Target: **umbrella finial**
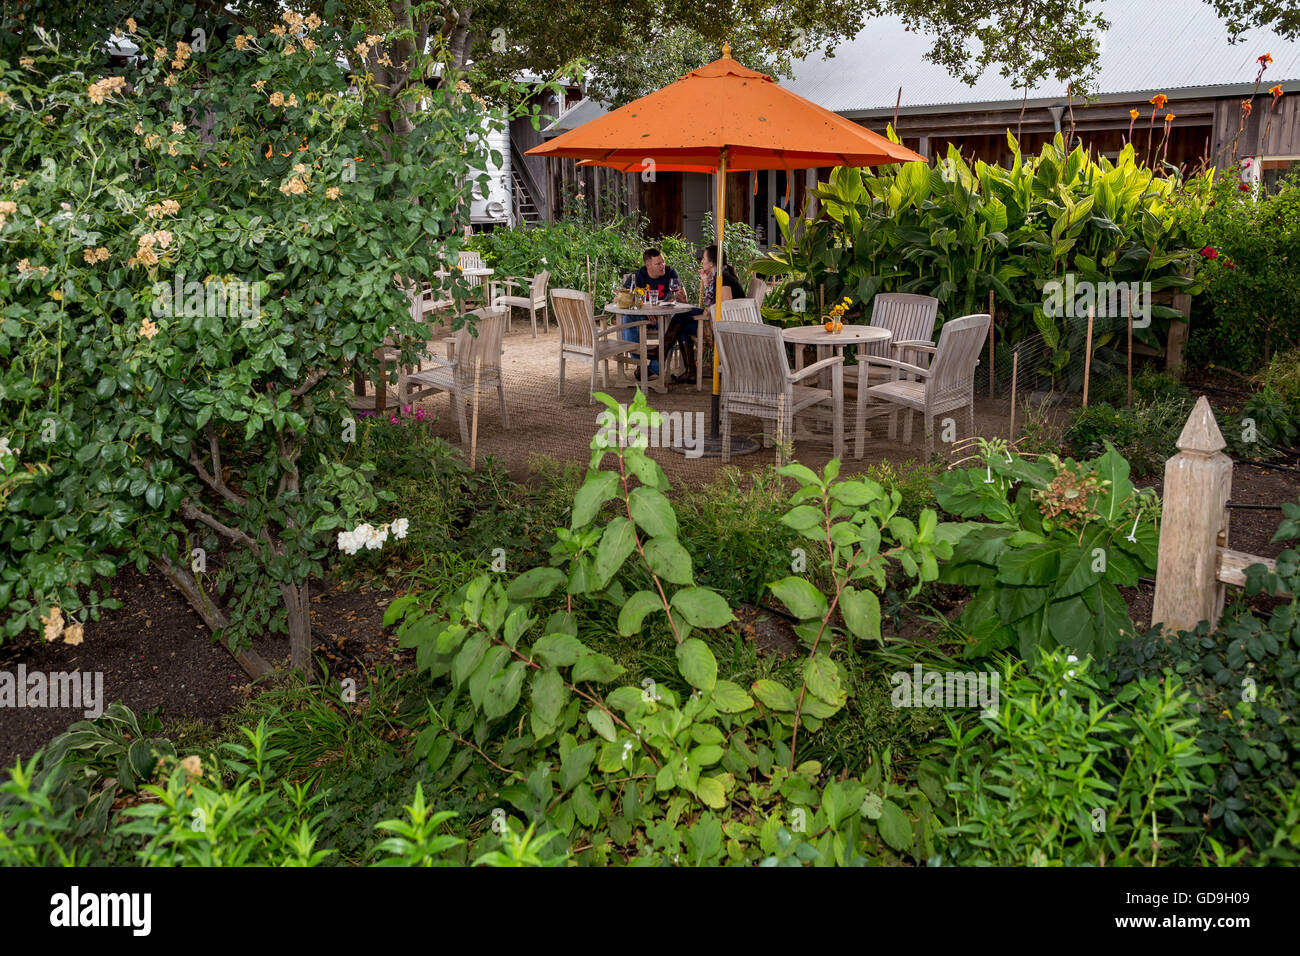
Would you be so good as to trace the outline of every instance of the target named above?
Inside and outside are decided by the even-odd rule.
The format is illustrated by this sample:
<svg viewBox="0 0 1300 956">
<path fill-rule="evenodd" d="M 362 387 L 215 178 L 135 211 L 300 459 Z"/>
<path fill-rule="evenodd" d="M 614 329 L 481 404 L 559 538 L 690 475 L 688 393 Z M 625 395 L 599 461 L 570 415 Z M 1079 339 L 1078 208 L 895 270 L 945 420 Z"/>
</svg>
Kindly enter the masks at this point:
<svg viewBox="0 0 1300 956">
<path fill-rule="evenodd" d="M 729 42 L 724 41 L 722 48 L 722 54 L 724 58 L 730 58 L 731 54 L 731 47 Z"/>
</svg>

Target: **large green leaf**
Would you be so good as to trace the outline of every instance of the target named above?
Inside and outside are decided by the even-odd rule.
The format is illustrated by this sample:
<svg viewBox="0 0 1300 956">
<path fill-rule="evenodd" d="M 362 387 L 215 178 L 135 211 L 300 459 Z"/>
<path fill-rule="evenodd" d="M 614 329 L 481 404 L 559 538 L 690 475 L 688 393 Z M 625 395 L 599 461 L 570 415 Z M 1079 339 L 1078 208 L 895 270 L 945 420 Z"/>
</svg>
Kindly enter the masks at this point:
<svg viewBox="0 0 1300 956">
<path fill-rule="evenodd" d="M 870 590 L 860 590 L 852 586 L 847 586 L 841 594 L 839 605 L 849 630 L 857 639 L 864 640 L 881 641 L 881 611 L 878 596 Z"/>
<path fill-rule="evenodd" d="M 606 527 L 597 550 L 595 562 L 595 569 L 598 581 L 596 587 L 603 588 L 611 580 L 635 547 L 635 530 L 631 521 L 624 517 L 619 516 L 612 519 Z"/>
<path fill-rule="evenodd" d="M 647 590 L 641 590 L 633 594 L 626 602 L 620 612 L 618 620 L 618 631 L 621 636 L 630 636 L 639 632 L 642 626 L 645 616 L 663 607 L 663 602 L 658 593 Z"/>
<path fill-rule="evenodd" d="M 697 638 L 688 638 L 676 647 L 676 652 L 679 668 L 684 678 L 694 687 L 702 691 L 708 692 L 714 689 L 717 678 L 717 661 L 707 644 Z"/>
<path fill-rule="evenodd" d="M 554 730 L 565 699 L 565 690 L 562 677 L 554 667 L 546 667 L 535 672 L 532 682 L 531 698 L 532 708 L 530 718 L 533 737 L 539 740 Z"/>
<path fill-rule="evenodd" d="M 667 537 L 652 538 L 644 547 L 646 562 L 652 572 L 667 581 L 677 584 L 688 585 L 693 583 L 692 563 L 689 554 L 675 538 Z"/>
<path fill-rule="evenodd" d="M 803 619 L 822 618 L 826 615 L 829 605 L 824 595 L 805 578 L 790 576 L 768 585 L 778 599 L 784 603 L 796 617 Z"/>
<path fill-rule="evenodd" d="M 715 592 L 704 588 L 693 587 L 678 590 L 671 599 L 670 603 L 673 608 L 679 610 L 692 626 L 706 628 L 715 628 L 720 627 L 735 619 L 730 607 L 725 599 Z"/>
<path fill-rule="evenodd" d="M 629 497 L 629 506 L 633 520 L 648 536 L 655 537 L 661 536 L 676 537 L 678 532 L 677 520 L 671 504 L 661 492 L 653 488 L 641 486 L 632 491 Z"/>
<path fill-rule="evenodd" d="M 602 505 L 617 493 L 618 477 L 614 472 L 601 472 L 585 481 L 579 489 L 574 498 L 571 526 L 574 530 L 582 528 L 591 522 L 599 511 Z"/>
</svg>

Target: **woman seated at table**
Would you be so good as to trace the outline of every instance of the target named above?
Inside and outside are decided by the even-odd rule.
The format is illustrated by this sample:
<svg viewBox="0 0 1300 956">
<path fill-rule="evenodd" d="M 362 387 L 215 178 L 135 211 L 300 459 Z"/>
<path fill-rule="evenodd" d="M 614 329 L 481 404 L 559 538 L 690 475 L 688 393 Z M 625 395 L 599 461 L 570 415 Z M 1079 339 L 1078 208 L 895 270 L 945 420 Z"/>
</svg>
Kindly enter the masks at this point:
<svg viewBox="0 0 1300 956">
<path fill-rule="evenodd" d="M 680 342 L 687 368 L 685 372 L 674 379 L 674 383 L 695 380 L 697 375 L 695 364 L 695 349 L 690 346 L 698 332 L 698 317 L 713 307 L 716 288 L 717 264 L 717 244 L 711 244 L 701 252 L 699 273 L 705 309 L 697 309 L 674 317 L 665 340 L 670 351 L 674 342 Z M 722 271 L 722 301 L 744 298 L 745 291 L 731 265 L 725 262 Z"/>
</svg>

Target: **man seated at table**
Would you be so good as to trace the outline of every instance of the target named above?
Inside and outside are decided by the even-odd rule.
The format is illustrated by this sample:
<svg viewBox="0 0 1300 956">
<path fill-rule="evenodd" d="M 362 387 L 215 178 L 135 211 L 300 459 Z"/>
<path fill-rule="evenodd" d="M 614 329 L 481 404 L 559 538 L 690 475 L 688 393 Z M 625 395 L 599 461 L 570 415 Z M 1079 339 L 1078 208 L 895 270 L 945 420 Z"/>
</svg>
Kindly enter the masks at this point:
<svg viewBox="0 0 1300 956">
<path fill-rule="evenodd" d="M 630 279 L 625 280 L 624 288 L 644 288 L 657 293 L 659 302 L 688 302 L 684 287 L 676 271 L 668 266 L 660 250 L 652 247 L 645 250 L 643 257 L 643 265 Z M 662 339 L 664 355 L 669 356 L 685 330 L 687 321 L 694 325 L 693 317 L 702 313 L 701 309 L 694 309 L 671 316 Z M 694 379 L 694 353 L 686 349 L 683 342 L 683 351 L 690 374 L 689 378 Z M 639 341 L 638 329 L 630 329 L 622 333 L 625 341 Z M 657 327 L 656 317 L 640 316 L 628 316 L 626 322 L 649 319 L 651 328 Z M 649 374 L 658 374 L 658 359 L 650 362 Z"/>
</svg>

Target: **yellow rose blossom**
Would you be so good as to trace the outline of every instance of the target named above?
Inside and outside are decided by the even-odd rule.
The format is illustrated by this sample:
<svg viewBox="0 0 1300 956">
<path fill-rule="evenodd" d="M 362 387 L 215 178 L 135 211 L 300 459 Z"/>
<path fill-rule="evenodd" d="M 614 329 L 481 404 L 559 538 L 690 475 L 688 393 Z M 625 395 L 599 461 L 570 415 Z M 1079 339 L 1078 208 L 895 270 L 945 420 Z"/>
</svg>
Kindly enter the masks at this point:
<svg viewBox="0 0 1300 956">
<path fill-rule="evenodd" d="M 284 36 L 286 33 L 286 28 L 282 25 L 278 24 L 271 28 L 270 32 L 274 35 L 279 36 Z"/>
<path fill-rule="evenodd" d="M 65 644 L 76 646 L 81 645 L 84 641 L 84 626 L 79 622 L 73 622 L 66 627 L 63 632 L 63 639 Z"/>
<path fill-rule="evenodd" d="M 270 97 L 270 105 L 277 107 L 283 106 L 285 102 L 285 98 L 281 92 L 275 90 Z"/>
<path fill-rule="evenodd" d="M 314 51 L 317 45 L 315 41 L 308 37 L 303 37 L 300 41 L 303 48 L 309 51 Z"/>
<path fill-rule="evenodd" d="M 126 24 L 128 31 L 132 34 L 137 33 L 137 22 L 131 17 L 126 18 Z"/>
<path fill-rule="evenodd" d="M 316 30 L 321 26 L 323 22 L 319 16 L 314 13 L 307 15 L 304 21 L 305 26 L 310 30 Z"/>
<path fill-rule="evenodd" d="M 159 333 L 159 329 L 158 325 L 147 318 L 142 321 L 138 333 L 140 336 L 150 340 Z"/>
<path fill-rule="evenodd" d="M 326 195 L 327 199 L 334 200 L 338 199 L 340 195 L 340 189 L 336 186 L 331 186 L 326 189 Z"/>
<path fill-rule="evenodd" d="M 178 121 L 174 121 L 170 127 L 171 131 L 175 134 L 183 134 L 186 130 L 186 125 Z"/>
<path fill-rule="evenodd" d="M 168 145 L 168 155 L 172 156 L 176 156 L 180 155 L 177 142 L 171 141 Z"/>
<path fill-rule="evenodd" d="M 119 92 L 125 87 L 125 78 L 115 76 L 101 78 L 93 83 L 88 89 L 87 94 L 93 103 L 103 103 L 106 97 L 114 93 Z"/>
<path fill-rule="evenodd" d="M 153 58 L 158 61 L 165 60 L 167 55 L 166 47 L 157 47 L 154 52 Z"/>
<path fill-rule="evenodd" d="M 155 148 L 160 144 L 161 140 L 160 136 L 155 133 L 150 133 L 145 137 L 144 144 L 147 148 L 151 149 Z"/>
<path fill-rule="evenodd" d="M 57 607 L 51 607 L 47 615 L 40 618 L 44 628 L 44 636 L 47 641 L 53 641 L 61 635 L 64 629 L 64 618 L 62 610 Z"/>
<path fill-rule="evenodd" d="M 163 83 L 165 87 L 174 87 L 177 83 L 177 79 L 175 75 L 169 74 L 164 78 Z"/>
<path fill-rule="evenodd" d="M 190 776 L 201 777 L 203 774 L 202 766 L 200 757 L 196 755 L 190 755 L 180 761 L 181 768 Z"/>
<path fill-rule="evenodd" d="M 288 98 L 287 105 L 292 106 L 297 106 L 298 102 L 295 94 L 291 93 Z"/>
<path fill-rule="evenodd" d="M 0 201 L 0 213 L 7 215 L 11 215 L 17 213 L 17 206 L 16 202 L 8 200 Z"/>
<path fill-rule="evenodd" d="M 19 63 L 21 67 L 29 69 L 34 68 L 34 58 L 30 57 L 20 57 Z"/>
<path fill-rule="evenodd" d="M 15 192 L 27 183 L 27 179 L 23 178 L 16 178 L 12 184 L 12 188 Z"/>
</svg>

